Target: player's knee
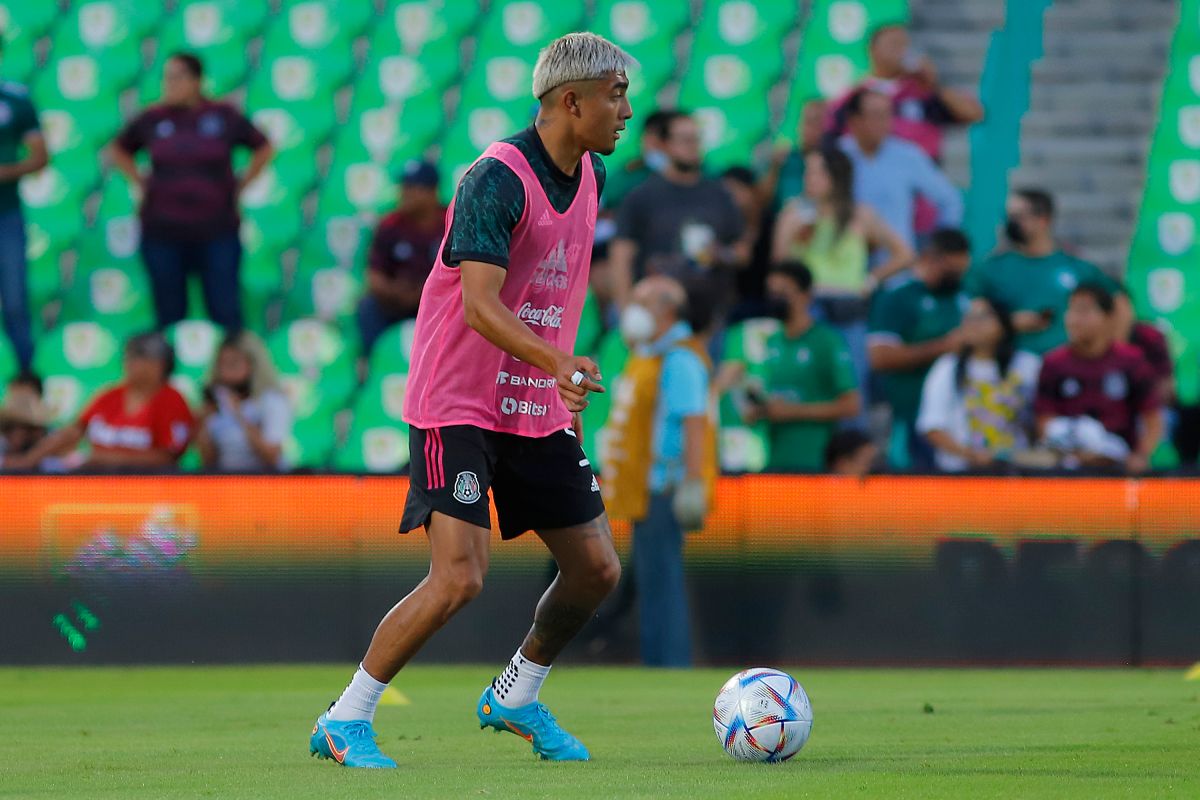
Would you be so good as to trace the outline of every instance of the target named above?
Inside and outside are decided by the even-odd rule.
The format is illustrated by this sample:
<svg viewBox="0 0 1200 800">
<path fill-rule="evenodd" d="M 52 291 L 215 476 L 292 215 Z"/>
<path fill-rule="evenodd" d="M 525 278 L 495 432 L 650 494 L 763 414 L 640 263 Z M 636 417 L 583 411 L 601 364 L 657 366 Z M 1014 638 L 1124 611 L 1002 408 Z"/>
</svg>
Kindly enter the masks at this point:
<svg viewBox="0 0 1200 800">
<path fill-rule="evenodd" d="M 602 596 L 606 596 L 614 590 L 619 582 L 621 574 L 621 564 L 616 554 L 612 553 L 609 557 L 597 563 L 593 570 L 592 580 L 596 589 Z"/>
<path fill-rule="evenodd" d="M 466 565 L 446 571 L 439 582 L 442 593 L 452 613 L 465 605 L 479 595 L 483 588 L 484 576 L 483 570 L 473 565 Z"/>
</svg>

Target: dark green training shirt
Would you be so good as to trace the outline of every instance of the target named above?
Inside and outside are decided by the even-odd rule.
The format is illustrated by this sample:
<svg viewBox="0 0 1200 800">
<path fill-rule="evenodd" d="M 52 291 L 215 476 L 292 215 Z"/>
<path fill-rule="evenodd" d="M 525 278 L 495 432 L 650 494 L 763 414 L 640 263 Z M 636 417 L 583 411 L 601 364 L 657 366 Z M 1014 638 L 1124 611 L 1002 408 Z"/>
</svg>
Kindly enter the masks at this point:
<svg viewBox="0 0 1200 800">
<path fill-rule="evenodd" d="M 507 268 L 512 232 L 524 213 L 525 191 L 520 179 L 507 165 L 496 159 L 486 157 L 473 166 L 464 176 L 456 191 L 452 221 L 442 257 L 443 263 L 454 267 L 467 260 L 489 263 Z M 560 213 L 565 213 L 575 198 L 582 176 L 582 169 L 570 177 L 553 163 L 534 127 L 530 127 L 503 141 L 516 147 L 528 161 L 553 207 Z M 603 162 L 595 153 L 590 153 L 597 184 L 597 197 L 603 192 L 606 174 Z"/>
<path fill-rule="evenodd" d="M 8 81 L 0 81 L 0 164 L 10 164 L 18 161 L 21 157 L 24 139 L 28 134 L 39 130 L 39 120 L 26 88 L 19 84 Z M 0 213 L 19 209 L 20 205 L 17 182 L 0 183 Z"/>
</svg>

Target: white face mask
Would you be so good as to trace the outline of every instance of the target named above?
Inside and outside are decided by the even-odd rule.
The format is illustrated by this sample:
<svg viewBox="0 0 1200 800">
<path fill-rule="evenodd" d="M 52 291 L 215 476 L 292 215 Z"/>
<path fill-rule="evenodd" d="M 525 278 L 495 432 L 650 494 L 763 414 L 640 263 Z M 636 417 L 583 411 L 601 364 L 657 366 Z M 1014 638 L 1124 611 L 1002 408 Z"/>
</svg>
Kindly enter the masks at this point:
<svg viewBox="0 0 1200 800">
<path fill-rule="evenodd" d="M 656 321 L 653 314 L 643 306 L 636 304 L 628 304 L 620 316 L 619 327 L 622 336 L 629 344 L 639 344 L 649 342 L 654 334 L 656 327 Z"/>
<path fill-rule="evenodd" d="M 663 172 L 670 163 L 669 157 L 663 152 L 659 150 L 647 150 L 643 157 L 643 161 L 647 168 L 654 172 L 659 173 Z"/>
</svg>

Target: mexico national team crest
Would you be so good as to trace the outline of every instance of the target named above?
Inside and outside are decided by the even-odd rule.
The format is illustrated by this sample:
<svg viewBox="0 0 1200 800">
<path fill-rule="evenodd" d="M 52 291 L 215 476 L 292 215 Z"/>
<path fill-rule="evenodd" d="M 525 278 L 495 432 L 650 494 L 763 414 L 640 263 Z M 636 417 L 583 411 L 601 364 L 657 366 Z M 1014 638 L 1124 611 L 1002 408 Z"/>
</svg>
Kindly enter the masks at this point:
<svg viewBox="0 0 1200 800">
<path fill-rule="evenodd" d="M 463 471 L 458 473 L 453 493 L 453 497 L 460 502 L 466 504 L 472 504 L 478 501 L 481 495 L 479 482 L 475 473 L 470 471 Z"/>
</svg>

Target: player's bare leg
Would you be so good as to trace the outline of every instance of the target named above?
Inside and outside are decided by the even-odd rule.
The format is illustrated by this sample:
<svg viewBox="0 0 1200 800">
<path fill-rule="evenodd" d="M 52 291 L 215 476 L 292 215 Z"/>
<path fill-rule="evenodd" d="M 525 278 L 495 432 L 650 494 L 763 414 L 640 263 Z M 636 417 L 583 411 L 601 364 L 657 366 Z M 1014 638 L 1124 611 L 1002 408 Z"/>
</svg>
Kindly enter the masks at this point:
<svg viewBox="0 0 1200 800">
<path fill-rule="evenodd" d="M 427 640 L 459 610 L 479 594 L 488 568 L 490 531 L 434 511 L 427 529 L 431 552 L 430 573 L 403 599 L 392 608 L 377 627 L 362 665 L 370 675 L 382 683 L 390 682 L 405 664 L 417 653 Z"/>
<path fill-rule="evenodd" d="M 375 709 L 387 684 L 437 630 L 480 592 L 489 561 L 489 530 L 434 511 L 426 528 L 431 548 L 430 572 L 412 592 L 391 609 L 377 627 L 366 656 L 348 687 L 328 711 L 318 718 L 310 738 L 310 753 L 333 760 L 345 766 L 395 768 L 396 763 L 378 750 L 372 725 Z"/>
<path fill-rule="evenodd" d="M 501 675 L 483 693 L 477 710 L 481 726 L 514 733 L 526 739 L 541 758 L 553 760 L 588 760 L 590 756 L 585 745 L 561 728 L 538 698 L 538 692 L 555 658 L 579 632 L 619 581 L 620 563 L 614 548 L 607 517 L 602 514 L 590 522 L 567 528 L 537 531 L 559 564 L 559 573 L 538 603 L 533 624 L 523 643 Z"/>
</svg>

